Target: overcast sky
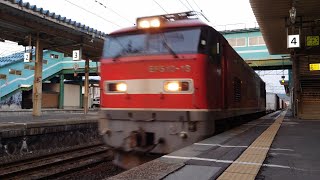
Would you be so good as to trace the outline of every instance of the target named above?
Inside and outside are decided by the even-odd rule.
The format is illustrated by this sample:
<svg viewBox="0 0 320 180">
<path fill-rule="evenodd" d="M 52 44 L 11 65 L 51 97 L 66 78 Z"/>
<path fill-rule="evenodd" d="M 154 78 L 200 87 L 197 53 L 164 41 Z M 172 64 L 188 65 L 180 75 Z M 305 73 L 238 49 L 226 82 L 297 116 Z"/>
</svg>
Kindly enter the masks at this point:
<svg viewBox="0 0 320 180">
<path fill-rule="evenodd" d="M 25 1 L 23 1 L 37 6 L 78 22 L 103 32 L 108 33 L 123 27 L 133 26 L 137 17 L 156 15 L 161 14 L 181 12 L 193 10 L 202 12 L 210 22 L 210 24 L 218 30 L 229 29 L 238 29 L 257 26 L 255 17 L 250 6 L 249 0 L 31 0 Z M 279 75 L 273 76 L 275 77 L 263 76 L 261 77 L 269 84 L 267 87 L 268 91 L 284 93 L 284 89 L 279 86 Z M 11 43 L 0 43 L 0 56 L 23 50 L 23 49 L 10 42 Z"/>
<path fill-rule="evenodd" d="M 137 17 L 149 16 L 154 15 L 180 12 L 193 10 L 198 11 L 202 11 L 207 18 L 209 19 L 213 26 L 231 24 L 244 23 L 252 25 L 256 21 L 250 6 L 249 0 L 53 0 L 29 0 L 30 4 L 34 4 L 38 6 L 79 22 L 83 23 L 91 27 L 99 30 L 108 33 L 122 27 L 130 26 L 134 24 Z"/>
<path fill-rule="evenodd" d="M 22 1 L 24 2 L 28 2 L 32 5 L 36 5 L 38 8 L 42 8 L 86 25 L 90 27 L 106 33 L 109 33 L 123 27 L 133 26 L 137 17 L 156 15 L 161 14 L 181 12 L 193 10 L 198 11 L 202 11 L 205 16 L 210 20 L 210 24 L 218 30 L 226 29 L 240 29 L 246 27 L 251 27 L 256 26 L 256 21 L 250 5 L 249 0 L 27 0 Z M 0 43 L 0 56 L 11 54 L 13 52 L 21 51 L 23 49 L 16 46 L 12 43 Z"/>
<path fill-rule="evenodd" d="M 210 20 L 210 24 L 218 30 L 229 29 L 238 29 L 256 26 L 256 21 L 250 5 L 249 0 L 25 0 L 22 2 L 28 2 L 32 5 L 36 5 L 38 8 L 42 8 L 86 25 L 90 27 L 106 33 L 109 33 L 123 27 L 133 26 L 137 17 L 156 15 L 161 14 L 181 12 L 193 10 L 198 11 L 202 11 L 205 16 Z M 0 43 L 0 56 L 6 55 L 23 50 L 23 48 L 17 47 L 14 43 L 8 42 L 10 43 Z"/>
</svg>

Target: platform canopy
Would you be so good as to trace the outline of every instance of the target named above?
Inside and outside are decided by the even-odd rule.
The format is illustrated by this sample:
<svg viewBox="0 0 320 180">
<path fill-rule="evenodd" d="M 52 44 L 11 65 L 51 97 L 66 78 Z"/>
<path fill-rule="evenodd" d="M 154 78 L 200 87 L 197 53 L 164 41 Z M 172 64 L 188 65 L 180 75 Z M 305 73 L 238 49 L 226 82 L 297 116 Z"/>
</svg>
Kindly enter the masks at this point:
<svg viewBox="0 0 320 180">
<path fill-rule="evenodd" d="M 297 48 L 297 53 L 304 54 L 302 53 L 313 54 L 320 54 L 320 50 L 319 46 L 309 47 L 305 46 L 306 44 L 306 36 L 320 35 L 320 0 L 250 0 L 250 3 L 255 16 L 260 27 L 261 32 L 263 36 L 267 46 L 270 54 L 287 54 L 291 51 L 287 47 L 287 34 L 300 34 L 301 48 Z M 295 9 L 296 13 L 294 23 L 292 23 L 289 13 L 290 9 Z M 294 15 L 293 10 L 291 14 Z"/>
<path fill-rule="evenodd" d="M 39 34 L 40 38 L 44 45 L 44 49 L 47 49 L 62 52 L 70 56 L 72 55 L 72 51 L 82 46 L 83 59 L 86 58 L 94 60 L 99 59 L 102 53 L 104 39 L 107 35 L 100 31 L 94 29 L 72 20 L 44 9 L 25 3 L 21 0 L 0 0 L 0 41 L 8 40 L 16 42 L 21 45 L 25 46 L 29 46 L 30 35 L 32 43 L 34 47 L 37 34 Z"/>
</svg>

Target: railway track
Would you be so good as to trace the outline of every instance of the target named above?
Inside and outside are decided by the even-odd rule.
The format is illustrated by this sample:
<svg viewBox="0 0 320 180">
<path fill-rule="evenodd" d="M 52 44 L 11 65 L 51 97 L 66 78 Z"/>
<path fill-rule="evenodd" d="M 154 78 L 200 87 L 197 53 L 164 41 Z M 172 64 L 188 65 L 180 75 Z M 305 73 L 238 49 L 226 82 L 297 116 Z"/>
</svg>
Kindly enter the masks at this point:
<svg viewBox="0 0 320 180">
<path fill-rule="evenodd" d="M 112 156 L 112 152 L 106 146 L 102 144 L 97 144 L 99 145 L 94 145 L 77 149 L 72 150 L 49 155 L 41 157 L 4 164 L 0 165 L 0 179 L 40 179 L 44 178 L 47 179 L 51 179 L 57 178 L 84 168 L 89 167 L 95 164 L 99 164 L 108 161 Z"/>
</svg>

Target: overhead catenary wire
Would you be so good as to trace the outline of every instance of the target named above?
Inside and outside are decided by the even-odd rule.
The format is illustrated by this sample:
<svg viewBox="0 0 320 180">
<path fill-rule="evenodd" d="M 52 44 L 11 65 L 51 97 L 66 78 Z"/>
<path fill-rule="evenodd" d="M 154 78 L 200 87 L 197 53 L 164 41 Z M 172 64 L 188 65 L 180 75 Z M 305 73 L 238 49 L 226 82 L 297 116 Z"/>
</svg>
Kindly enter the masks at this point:
<svg viewBox="0 0 320 180">
<path fill-rule="evenodd" d="M 152 0 L 166 13 L 167 15 L 168 13 L 156 0 Z"/>
<path fill-rule="evenodd" d="M 105 20 L 105 21 L 110 23 L 118 27 L 122 27 L 121 26 L 109 20 L 104 18 L 105 17 L 101 17 L 101 16 L 94 13 L 80 6 L 78 6 L 78 5 L 73 3 L 68 0 L 64 0 L 67 2 L 85 11 L 102 19 Z"/>
<path fill-rule="evenodd" d="M 184 4 L 181 0 L 178 1 L 181 3 L 189 12 L 190 10 L 190 8 Z"/>
<path fill-rule="evenodd" d="M 199 6 L 195 1 L 196 0 L 192 0 L 193 2 L 197 7 L 200 11 L 201 13 L 202 11 L 202 10 Z"/>
<path fill-rule="evenodd" d="M 109 7 L 108 7 L 104 4 L 97 0 L 94 1 L 106 9 L 110 10 L 112 12 L 122 18 L 126 20 L 127 22 L 131 23 L 135 24 L 134 23 L 125 17 L 121 15 Z"/>
<path fill-rule="evenodd" d="M 196 0 L 192 0 L 193 2 L 197 7 L 200 11 L 200 13 L 209 23 L 210 21 L 205 14 L 198 4 L 194 1 Z M 193 11 L 195 11 L 193 7 L 191 5 L 188 0 L 186 0 L 189 6 L 191 7 Z M 182 1 L 180 0 L 179 0 L 180 2 Z"/>
<path fill-rule="evenodd" d="M 186 1 L 190 7 L 191 7 L 192 11 L 196 12 L 189 2 L 188 0 L 186 0 Z M 196 15 L 199 19 L 199 14 L 197 13 L 196 14 Z M 204 15 L 203 14 L 203 16 L 204 16 Z M 206 17 L 205 16 L 205 18 L 206 18 Z"/>
<path fill-rule="evenodd" d="M 193 7 L 191 5 L 188 0 L 186 0 L 187 4 L 191 7 L 192 11 L 195 11 Z"/>
</svg>

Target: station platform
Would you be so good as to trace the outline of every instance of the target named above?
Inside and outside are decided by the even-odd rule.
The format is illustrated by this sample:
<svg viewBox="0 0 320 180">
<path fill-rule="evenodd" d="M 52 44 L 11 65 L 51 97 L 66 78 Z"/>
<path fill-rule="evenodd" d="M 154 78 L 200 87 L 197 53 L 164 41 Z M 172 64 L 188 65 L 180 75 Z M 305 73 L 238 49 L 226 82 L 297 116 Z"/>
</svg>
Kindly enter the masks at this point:
<svg viewBox="0 0 320 180">
<path fill-rule="evenodd" d="M 162 157 L 139 166 L 113 177 L 108 178 L 114 180 L 135 179 L 139 179 L 192 180 L 200 180 L 215 179 L 226 180 L 275 179 L 287 180 L 298 179 L 309 179 L 307 180 L 319 179 L 320 175 L 320 145 L 319 141 L 320 137 L 320 120 L 306 120 L 294 119 L 289 111 L 282 111 L 273 113 L 235 128 L 199 142 Z"/>
<path fill-rule="evenodd" d="M 42 155 L 48 154 L 78 147 L 84 145 L 102 143 L 101 137 L 99 136 L 98 129 L 99 110 L 91 110 L 85 115 L 83 109 L 42 109 L 42 113 L 41 116 L 32 116 L 32 110 L 0 110 L 0 163 L 14 161 L 17 159 L 35 157 Z"/>
<path fill-rule="evenodd" d="M 11 110 L 7 111 L 1 110 L 0 113 L 0 142 L 5 138 L 12 138 L 24 136 L 29 135 L 34 135 L 45 134 L 51 132 L 58 132 L 69 131 L 72 129 L 76 130 L 82 128 L 97 129 L 99 116 L 98 110 L 91 110 L 85 115 L 83 109 L 43 109 L 41 116 L 32 116 L 32 109 L 30 110 Z"/>
<path fill-rule="evenodd" d="M 36 122 L 53 121 L 57 121 L 61 120 L 65 121 L 76 120 L 87 120 L 98 119 L 98 110 L 91 110 L 87 112 L 89 113 L 85 115 L 83 109 L 42 109 L 42 113 L 41 116 L 33 116 L 32 113 L 32 109 L 25 109 L 21 110 L 0 110 L 0 124 L 21 123 Z"/>
</svg>

